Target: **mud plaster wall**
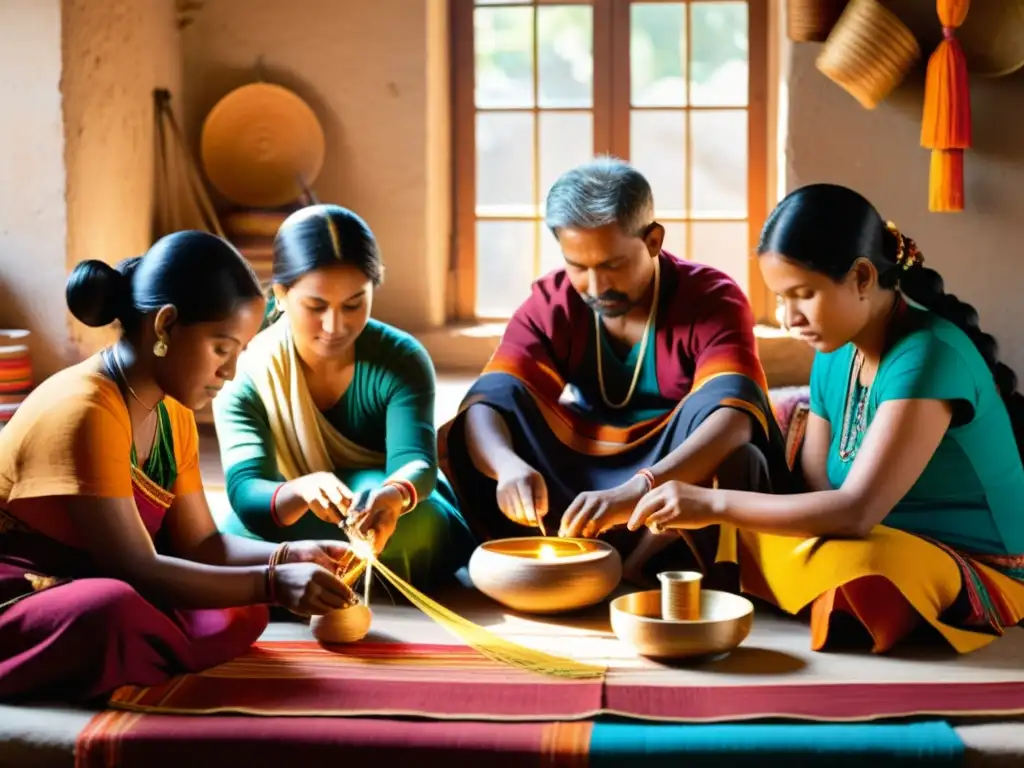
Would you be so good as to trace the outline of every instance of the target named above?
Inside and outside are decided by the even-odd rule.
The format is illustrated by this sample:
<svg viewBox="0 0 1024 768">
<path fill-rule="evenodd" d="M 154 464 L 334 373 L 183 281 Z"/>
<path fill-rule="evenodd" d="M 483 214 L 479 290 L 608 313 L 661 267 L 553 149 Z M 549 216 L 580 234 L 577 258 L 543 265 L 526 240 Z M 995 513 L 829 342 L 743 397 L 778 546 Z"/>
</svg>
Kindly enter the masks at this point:
<svg viewBox="0 0 1024 768">
<path fill-rule="evenodd" d="M 167 88 L 180 101 L 182 81 L 181 45 L 173 0 L 64 0 L 62 47 L 64 70 L 62 83 L 66 181 L 67 239 L 67 271 L 83 259 L 99 259 L 112 263 L 144 253 L 151 244 L 155 170 L 153 88 Z M 72 342 L 83 356 L 97 349 L 113 332 L 109 329 L 90 329 L 69 318 Z"/>
<path fill-rule="evenodd" d="M 86 329 L 70 317 L 65 308 L 64 289 L 68 271 L 82 259 L 95 258 L 112 262 L 144 252 L 150 243 L 150 220 L 154 185 L 152 89 L 158 86 L 181 90 L 181 53 L 173 0 L 4 0 L 0 5 L 0 94 L 5 108 L 0 127 L 0 327 L 28 327 L 32 332 L 32 358 L 37 381 L 96 349 L 111 333 Z"/>
<path fill-rule="evenodd" d="M 69 352 L 63 298 L 67 220 L 65 205 L 64 142 L 60 87 L 61 69 L 61 0 L 4 0 L 0 5 L 0 103 L 4 104 L 0 128 L 0 327 L 30 328 L 33 332 L 33 361 L 37 372 L 48 373 L 60 367 Z"/>
<path fill-rule="evenodd" d="M 996 337 L 1005 361 L 1024 375 L 1024 302 L 1020 301 L 1024 280 L 1024 129 L 1024 71 L 997 80 L 971 79 L 975 145 L 965 158 L 966 211 L 956 214 L 934 214 L 927 211 L 929 152 L 919 147 L 923 71 L 915 71 L 889 100 L 873 111 L 864 110 L 852 98 L 817 71 L 813 63 L 821 47 L 814 44 L 791 45 L 787 80 L 788 118 L 785 165 L 786 189 L 825 180 L 852 186 L 872 200 L 884 216 L 894 221 L 917 241 L 929 264 L 944 276 L 947 290 L 974 305 L 980 315 L 982 328 Z"/>
<path fill-rule="evenodd" d="M 324 166 L 314 186 L 318 199 L 353 208 L 366 219 L 377 235 L 387 268 L 385 285 L 375 300 L 374 315 L 413 332 L 443 324 L 450 227 L 447 4 L 444 0 L 265 0 L 204 0 L 182 32 L 187 100 L 186 111 L 190 140 L 198 148 L 203 118 L 223 95 L 260 77 L 295 90 L 313 108 L 325 130 L 327 151 Z"/>
</svg>

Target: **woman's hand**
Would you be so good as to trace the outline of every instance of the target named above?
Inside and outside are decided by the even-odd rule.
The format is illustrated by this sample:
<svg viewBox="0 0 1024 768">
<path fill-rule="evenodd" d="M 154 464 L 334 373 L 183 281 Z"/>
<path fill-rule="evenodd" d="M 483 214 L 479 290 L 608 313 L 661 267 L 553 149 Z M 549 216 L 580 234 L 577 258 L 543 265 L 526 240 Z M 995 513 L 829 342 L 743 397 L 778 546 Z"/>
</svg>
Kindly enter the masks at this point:
<svg viewBox="0 0 1024 768">
<path fill-rule="evenodd" d="M 347 542 L 324 540 L 320 541 L 307 541 L 288 542 L 282 563 L 313 563 L 320 566 L 333 573 L 344 567 L 353 557 Z"/>
<path fill-rule="evenodd" d="M 590 491 L 579 494 L 566 510 L 562 518 L 559 535 L 565 537 L 595 537 L 612 528 L 626 524 L 631 514 L 648 489 L 647 481 L 643 477 L 637 476 L 625 483 L 614 488 L 602 491 Z"/>
<path fill-rule="evenodd" d="M 348 607 L 356 601 L 352 592 L 335 573 L 313 562 L 289 562 L 277 566 L 274 570 L 274 595 L 279 604 L 294 613 L 301 615 L 321 615 L 330 611 Z"/>
<path fill-rule="evenodd" d="M 653 533 L 657 534 L 668 528 L 702 528 L 716 522 L 712 506 L 714 490 L 670 480 L 647 494 L 642 498 L 629 518 L 627 528 L 633 532 L 645 526 Z"/>
<path fill-rule="evenodd" d="M 287 482 L 278 493 L 276 504 L 279 519 L 286 524 L 294 523 L 306 509 L 312 511 L 318 518 L 334 525 L 341 523 L 345 518 L 353 499 L 353 493 L 337 476 L 329 472 L 317 472 Z"/>
<path fill-rule="evenodd" d="M 400 490 L 393 485 L 386 484 L 369 493 L 365 500 L 361 500 L 354 506 L 350 508 L 348 527 L 355 535 L 372 542 L 376 554 L 381 553 L 395 531 L 405 503 L 405 499 Z"/>
</svg>

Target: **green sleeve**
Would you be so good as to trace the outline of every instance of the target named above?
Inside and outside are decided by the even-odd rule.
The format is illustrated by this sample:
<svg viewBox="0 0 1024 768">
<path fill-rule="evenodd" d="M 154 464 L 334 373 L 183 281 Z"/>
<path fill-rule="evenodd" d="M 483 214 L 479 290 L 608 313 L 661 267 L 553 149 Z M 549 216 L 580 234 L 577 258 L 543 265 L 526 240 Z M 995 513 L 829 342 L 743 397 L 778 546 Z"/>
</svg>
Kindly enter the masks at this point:
<svg viewBox="0 0 1024 768">
<path fill-rule="evenodd" d="M 879 403 L 892 400 L 925 399 L 967 403 L 973 410 L 978 407 L 979 393 L 966 363 L 960 353 L 950 344 L 931 333 L 919 332 L 905 338 L 893 351 L 877 387 Z"/>
<path fill-rule="evenodd" d="M 272 436 L 265 408 L 251 380 L 243 374 L 239 374 L 233 381 L 228 383 L 214 401 L 214 416 L 222 463 L 225 471 L 228 497 L 233 510 L 247 529 L 264 538 L 276 539 L 279 535 L 279 528 L 271 512 L 272 498 L 283 480 L 278 470 Z"/>
<path fill-rule="evenodd" d="M 389 476 L 399 475 L 412 482 L 420 500 L 424 500 L 433 492 L 437 479 L 437 446 L 434 422 L 436 383 L 434 367 L 425 349 L 410 336 L 398 361 L 393 365 L 394 379 L 386 410 L 386 471 Z M 412 464 L 406 472 L 402 470 Z"/>
</svg>

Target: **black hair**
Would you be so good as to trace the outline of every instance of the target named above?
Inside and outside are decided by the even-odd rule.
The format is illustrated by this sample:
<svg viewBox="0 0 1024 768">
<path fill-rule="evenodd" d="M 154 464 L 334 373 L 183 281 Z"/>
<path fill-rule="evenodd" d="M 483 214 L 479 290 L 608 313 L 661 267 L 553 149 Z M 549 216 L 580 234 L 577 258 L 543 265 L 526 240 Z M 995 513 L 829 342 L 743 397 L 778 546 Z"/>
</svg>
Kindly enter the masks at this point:
<svg viewBox="0 0 1024 768">
<path fill-rule="evenodd" d="M 302 277 L 315 270 L 341 264 L 348 264 L 358 268 L 376 288 L 382 284 L 384 270 L 378 245 L 371 229 L 363 219 L 351 210 L 333 204 L 319 204 L 305 207 L 290 215 L 281 226 L 275 238 L 272 275 L 273 283 L 289 288 Z"/>
<path fill-rule="evenodd" d="M 185 325 L 224 320 L 242 303 L 263 296 L 259 281 L 252 269 L 235 248 L 218 236 L 198 231 L 181 231 L 165 236 L 155 243 L 144 256 L 126 259 L 114 267 L 102 261 L 88 260 L 77 264 L 66 282 L 66 302 L 73 315 L 87 326 L 100 327 L 118 320 L 124 333 L 130 337 L 139 333 L 145 315 L 170 304 L 176 308 L 178 321 Z"/>
<path fill-rule="evenodd" d="M 898 289 L 910 300 L 958 326 L 973 342 L 992 371 L 999 392 L 1006 405 L 1020 452 L 1024 453 L 1024 396 L 1017 392 L 1017 375 L 999 360 L 995 338 L 980 329 L 978 313 L 972 306 L 945 292 L 943 280 L 939 273 L 916 262 L 908 264 L 903 258 L 918 254 L 915 243 L 886 222 L 868 200 L 853 190 L 835 184 L 814 184 L 799 188 L 785 197 L 769 216 L 762 230 L 757 254 L 775 253 L 835 280 L 843 279 L 861 257 L 869 260 L 878 272 L 879 286 L 884 289 Z"/>
</svg>

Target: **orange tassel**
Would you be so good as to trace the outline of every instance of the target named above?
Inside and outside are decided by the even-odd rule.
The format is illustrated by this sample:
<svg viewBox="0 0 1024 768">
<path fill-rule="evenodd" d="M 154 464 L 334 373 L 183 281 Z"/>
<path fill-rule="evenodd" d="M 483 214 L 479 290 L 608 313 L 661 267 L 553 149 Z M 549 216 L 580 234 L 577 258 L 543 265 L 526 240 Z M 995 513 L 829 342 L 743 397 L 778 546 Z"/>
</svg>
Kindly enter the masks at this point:
<svg viewBox="0 0 1024 768">
<path fill-rule="evenodd" d="M 963 149 L 942 150 L 936 149 L 931 151 L 929 194 L 929 211 L 934 212 L 953 212 L 962 211 L 964 207 L 963 168 Z"/>
<path fill-rule="evenodd" d="M 972 141 L 971 111 L 966 61 L 961 46 L 952 34 L 965 20 L 969 7 L 969 0 L 937 0 L 938 17 L 943 27 L 944 39 L 930 57 L 927 68 L 921 135 L 921 146 L 932 150 L 929 186 L 929 210 L 936 212 L 962 211 L 964 203 L 963 178 L 963 150 L 970 148 Z"/>
</svg>

